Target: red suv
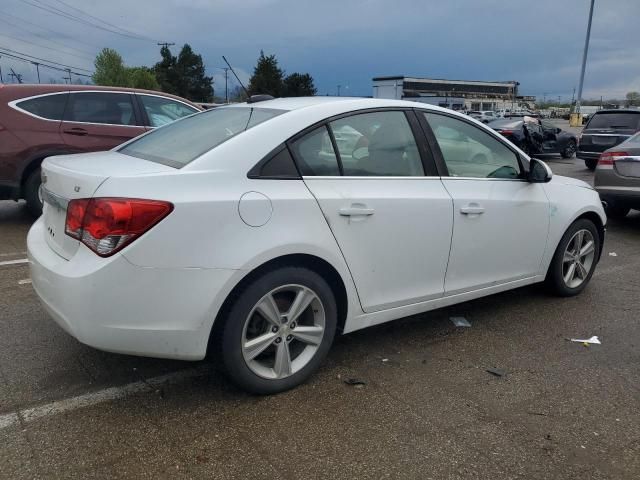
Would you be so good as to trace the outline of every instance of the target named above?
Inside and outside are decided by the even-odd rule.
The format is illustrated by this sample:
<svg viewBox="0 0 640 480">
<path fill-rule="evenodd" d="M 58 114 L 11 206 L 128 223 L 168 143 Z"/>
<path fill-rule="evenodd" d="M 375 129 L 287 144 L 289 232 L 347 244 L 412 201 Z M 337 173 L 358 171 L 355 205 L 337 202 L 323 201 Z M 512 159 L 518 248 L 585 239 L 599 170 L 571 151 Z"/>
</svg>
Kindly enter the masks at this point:
<svg viewBox="0 0 640 480">
<path fill-rule="evenodd" d="M 158 92 L 114 87 L 63 85 L 0 85 L 0 200 L 26 198 L 28 209 L 36 216 L 40 214 L 42 206 L 39 194 L 40 178 L 40 164 L 44 158 L 55 155 L 108 150 L 146 131 L 202 110 L 194 104 L 182 98 Z"/>
</svg>

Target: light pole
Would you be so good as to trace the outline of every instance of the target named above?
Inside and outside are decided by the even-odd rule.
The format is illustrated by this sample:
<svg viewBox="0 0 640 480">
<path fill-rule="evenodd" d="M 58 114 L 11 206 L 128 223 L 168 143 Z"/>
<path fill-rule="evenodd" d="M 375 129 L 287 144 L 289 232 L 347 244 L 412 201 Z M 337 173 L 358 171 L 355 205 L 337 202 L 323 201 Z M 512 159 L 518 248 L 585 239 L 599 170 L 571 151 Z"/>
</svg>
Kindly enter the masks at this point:
<svg viewBox="0 0 640 480">
<path fill-rule="evenodd" d="M 582 61 L 580 80 L 579 83 L 575 114 L 580 114 L 580 109 L 582 97 L 584 78 L 589 44 L 593 13 L 595 0 L 591 0 L 589 16 Z"/>
</svg>

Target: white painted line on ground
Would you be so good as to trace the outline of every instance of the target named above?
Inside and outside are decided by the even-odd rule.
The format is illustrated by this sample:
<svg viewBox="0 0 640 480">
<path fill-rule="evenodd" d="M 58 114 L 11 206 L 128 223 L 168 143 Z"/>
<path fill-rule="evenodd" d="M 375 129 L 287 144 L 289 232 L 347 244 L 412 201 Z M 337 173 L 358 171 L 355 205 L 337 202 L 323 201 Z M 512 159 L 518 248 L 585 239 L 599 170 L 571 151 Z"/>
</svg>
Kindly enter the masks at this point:
<svg viewBox="0 0 640 480">
<path fill-rule="evenodd" d="M 18 280 L 18 285 L 31 284 L 33 280 L 29 279 Z"/>
<path fill-rule="evenodd" d="M 4 253 L 0 253 L 0 257 L 18 256 L 23 255 L 27 253 L 26 251 L 20 251 L 22 252 Z"/>
<path fill-rule="evenodd" d="M 28 259 L 24 258 L 24 259 L 11 260 L 5 261 L 0 261 L 0 266 L 13 265 L 20 264 L 24 264 L 29 262 Z"/>
<path fill-rule="evenodd" d="M 94 405 L 123 398 L 133 394 L 151 391 L 160 386 L 204 375 L 211 370 L 206 364 L 195 368 L 176 372 L 116 387 L 112 387 L 97 391 L 49 403 L 41 406 L 20 410 L 16 413 L 0 415 L 0 430 L 20 423 L 20 418 L 25 423 Z"/>
</svg>

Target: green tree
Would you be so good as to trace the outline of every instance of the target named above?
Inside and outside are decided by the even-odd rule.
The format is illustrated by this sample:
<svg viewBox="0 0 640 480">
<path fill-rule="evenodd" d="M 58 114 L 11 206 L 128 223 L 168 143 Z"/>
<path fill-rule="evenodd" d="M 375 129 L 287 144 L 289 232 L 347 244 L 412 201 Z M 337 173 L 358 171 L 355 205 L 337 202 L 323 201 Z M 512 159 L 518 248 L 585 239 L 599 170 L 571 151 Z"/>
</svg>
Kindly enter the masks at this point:
<svg viewBox="0 0 640 480">
<path fill-rule="evenodd" d="M 276 97 L 281 96 L 284 92 L 283 72 L 278 66 L 278 62 L 274 54 L 265 57 L 262 49 L 249 84 L 248 90 L 250 95 L 259 94 L 267 94 Z"/>
<path fill-rule="evenodd" d="M 160 86 L 153 71 L 147 67 L 132 67 L 127 69 L 128 83 L 128 87 L 151 90 L 160 90 Z"/>
<path fill-rule="evenodd" d="M 128 75 L 121 56 L 115 50 L 108 48 L 104 48 L 96 57 L 94 64 L 95 71 L 91 78 L 96 85 L 111 86 L 119 86 L 124 87 L 128 86 Z"/>
<path fill-rule="evenodd" d="M 315 88 L 313 78 L 307 73 L 303 74 L 297 73 L 293 73 L 284 78 L 284 95 L 289 97 L 310 96 L 316 95 L 317 89 Z"/>
<path fill-rule="evenodd" d="M 626 94 L 627 105 L 630 106 L 635 106 L 640 104 L 640 93 L 636 91 L 631 91 Z"/>
<path fill-rule="evenodd" d="M 165 45 L 161 50 L 162 60 L 155 65 L 153 69 L 161 89 L 166 92 L 181 96 L 193 101 L 208 102 L 212 101 L 214 94 L 212 77 L 206 76 L 205 67 L 201 55 L 194 53 L 190 45 L 185 44 L 176 58 Z"/>
<path fill-rule="evenodd" d="M 163 46 L 160 51 L 161 57 L 162 58 L 160 62 L 156 63 L 153 69 L 155 73 L 158 82 L 162 91 L 175 94 L 177 90 L 178 77 L 176 68 L 177 58 L 171 54 L 171 52 L 167 46 Z"/>
</svg>

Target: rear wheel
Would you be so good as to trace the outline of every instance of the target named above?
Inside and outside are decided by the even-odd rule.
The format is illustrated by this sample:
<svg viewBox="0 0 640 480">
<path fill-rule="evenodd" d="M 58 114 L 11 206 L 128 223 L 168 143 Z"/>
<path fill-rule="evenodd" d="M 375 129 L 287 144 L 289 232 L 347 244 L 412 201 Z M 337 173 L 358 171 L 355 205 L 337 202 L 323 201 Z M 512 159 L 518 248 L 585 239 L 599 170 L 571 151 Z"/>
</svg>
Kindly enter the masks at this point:
<svg viewBox="0 0 640 480">
<path fill-rule="evenodd" d="M 27 178 L 23 186 L 23 195 L 26 200 L 28 211 L 35 217 L 39 217 L 42 213 L 42 208 L 43 204 L 40 191 L 41 179 L 41 169 L 37 167 Z"/>
<path fill-rule="evenodd" d="M 259 394 L 273 394 L 293 388 L 308 379 L 318 368 L 330 349 L 335 333 L 337 321 L 337 310 L 335 298 L 327 282 L 317 273 L 309 269 L 297 267 L 284 267 L 265 274 L 255 280 L 239 293 L 228 312 L 219 340 L 219 349 L 225 371 L 232 382 L 247 391 Z"/>
<path fill-rule="evenodd" d="M 585 159 L 585 164 L 587 168 L 593 171 L 596 169 L 598 162 L 598 160 L 596 159 Z"/>
<path fill-rule="evenodd" d="M 570 140 L 566 146 L 560 153 L 562 158 L 571 158 L 575 155 L 576 151 L 576 142 L 572 140 Z"/>
<path fill-rule="evenodd" d="M 600 249 L 600 239 L 596 226 L 591 220 L 581 219 L 572 224 L 563 236 L 557 248 L 548 270 L 546 281 L 553 292 L 561 296 L 573 296 L 579 294 L 586 286 L 594 273 Z"/>
</svg>

